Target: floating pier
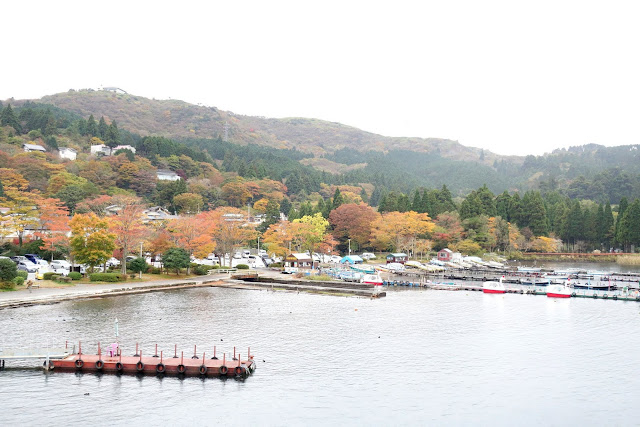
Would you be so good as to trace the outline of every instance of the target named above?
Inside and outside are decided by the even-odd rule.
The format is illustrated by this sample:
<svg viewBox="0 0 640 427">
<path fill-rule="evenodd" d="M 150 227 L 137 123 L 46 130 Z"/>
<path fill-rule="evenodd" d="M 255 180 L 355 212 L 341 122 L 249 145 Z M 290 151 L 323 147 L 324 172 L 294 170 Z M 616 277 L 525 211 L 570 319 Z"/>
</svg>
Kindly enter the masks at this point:
<svg viewBox="0 0 640 427">
<path fill-rule="evenodd" d="M 185 357 L 183 351 L 178 355 L 176 346 L 172 357 L 164 357 L 163 350 L 158 354 L 157 344 L 155 354 L 144 357 L 136 344 L 136 354 L 129 356 L 122 355 L 121 348 L 115 343 L 110 345 L 108 351 L 103 353 L 98 342 L 98 354 L 82 354 L 82 346 L 79 342 L 77 353 L 70 354 L 66 351 L 62 351 L 52 354 L 48 351 L 36 353 L 32 350 L 22 350 L 18 352 L 9 352 L 3 351 L 0 355 L 0 368 L 4 368 L 4 359 L 10 359 L 41 358 L 46 359 L 44 365 L 46 370 L 73 372 L 78 372 L 122 374 L 161 375 L 214 377 L 230 377 L 245 378 L 251 375 L 256 369 L 254 358 L 249 348 L 245 359 L 234 347 L 233 355 L 224 353 L 219 358 L 216 352 L 216 346 L 213 347 L 213 356 L 208 359 L 205 351 L 199 356 L 194 345 L 194 355 Z"/>
</svg>

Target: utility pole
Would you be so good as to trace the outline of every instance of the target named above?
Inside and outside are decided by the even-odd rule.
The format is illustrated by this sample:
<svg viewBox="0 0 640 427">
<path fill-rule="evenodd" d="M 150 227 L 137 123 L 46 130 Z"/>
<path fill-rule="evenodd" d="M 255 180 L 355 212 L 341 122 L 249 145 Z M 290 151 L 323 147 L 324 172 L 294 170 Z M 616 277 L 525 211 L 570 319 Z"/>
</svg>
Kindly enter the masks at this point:
<svg viewBox="0 0 640 427">
<path fill-rule="evenodd" d="M 348 239 L 348 253 L 350 257 L 351 254 L 351 249 L 350 245 L 351 239 Z"/>
</svg>

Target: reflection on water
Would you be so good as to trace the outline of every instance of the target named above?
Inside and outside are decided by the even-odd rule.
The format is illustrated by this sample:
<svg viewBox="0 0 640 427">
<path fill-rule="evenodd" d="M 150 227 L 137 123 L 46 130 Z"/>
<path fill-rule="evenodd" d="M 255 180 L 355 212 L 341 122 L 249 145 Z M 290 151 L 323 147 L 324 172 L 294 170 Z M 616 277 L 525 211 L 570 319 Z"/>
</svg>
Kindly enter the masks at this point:
<svg viewBox="0 0 640 427">
<path fill-rule="evenodd" d="M 49 424 L 87 423 L 177 425 L 257 424 L 261 425 L 438 424 L 631 424 L 640 414 L 634 398 L 640 390 L 640 379 L 631 373 L 638 361 L 640 311 L 639 303 L 585 299 L 556 300 L 540 296 L 512 294 L 497 295 L 417 289 L 401 292 L 389 291 L 387 298 L 373 300 L 278 292 L 202 288 L 72 302 L 0 311 L 4 342 L 25 344 L 38 341 L 82 341 L 86 353 L 113 340 L 115 316 L 119 319 L 120 339 L 126 354 L 133 354 L 138 341 L 146 355 L 154 352 L 155 344 L 172 356 L 175 343 L 190 356 L 196 343 L 199 352 L 232 351 L 234 345 L 245 354 L 249 345 L 259 364 L 256 373 L 245 381 L 190 378 L 168 378 L 42 372 L 35 369 L 13 369 L 0 373 L 0 394 L 3 404 L 0 423 Z M 22 362 L 20 366 L 34 366 L 34 362 Z"/>
</svg>

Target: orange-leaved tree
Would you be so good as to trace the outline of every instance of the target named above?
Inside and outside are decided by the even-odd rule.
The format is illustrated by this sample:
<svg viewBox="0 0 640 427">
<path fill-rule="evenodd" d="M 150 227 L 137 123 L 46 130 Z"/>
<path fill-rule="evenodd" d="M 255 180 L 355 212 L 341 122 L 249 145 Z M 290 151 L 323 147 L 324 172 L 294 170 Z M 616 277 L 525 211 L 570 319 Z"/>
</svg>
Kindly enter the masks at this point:
<svg viewBox="0 0 640 427">
<path fill-rule="evenodd" d="M 69 221 L 70 221 L 68 209 L 59 199 L 53 198 L 39 198 L 37 202 L 40 213 L 40 228 L 36 231 L 35 236 L 43 241 L 41 248 L 50 252 L 53 261 L 54 252 L 66 252 L 69 247 L 69 239 L 68 234 L 70 230 Z"/>
<path fill-rule="evenodd" d="M 416 240 L 421 236 L 428 236 L 435 228 L 434 224 L 426 213 L 419 213 L 412 211 L 407 212 L 389 212 L 383 215 L 372 224 L 372 245 L 380 250 L 391 250 L 396 251 L 403 250 L 408 251 L 415 248 Z"/>
<path fill-rule="evenodd" d="M 240 246 L 256 238 L 258 233 L 246 220 L 245 212 L 237 208 L 221 207 L 213 211 L 209 211 L 202 213 L 214 224 L 212 236 L 216 243 L 216 251 L 219 255 L 221 266 L 224 262 L 224 258 L 225 254 L 229 254 L 230 260 L 233 255 L 234 250 Z"/>
<path fill-rule="evenodd" d="M 215 250 L 216 243 L 213 239 L 213 234 L 216 224 L 206 212 L 193 216 L 184 216 L 171 220 L 167 225 L 166 229 L 171 240 L 176 246 L 186 250 L 190 256 L 193 255 L 199 258 L 203 258 Z M 190 272 L 189 266 L 186 273 Z"/>
<path fill-rule="evenodd" d="M 145 239 L 148 234 L 148 228 L 142 223 L 144 207 L 137 197 L 129 196 L 114 196 L 113 201 L 119 208 L 117 215 L 108 217 L 109 223 L 109 229 L 116 237 L 115 243 L 117 248 L 121 250 L 121 272 L 126 275 L 126 264 L 127 256 L 137 248 Z"/>
</svg>

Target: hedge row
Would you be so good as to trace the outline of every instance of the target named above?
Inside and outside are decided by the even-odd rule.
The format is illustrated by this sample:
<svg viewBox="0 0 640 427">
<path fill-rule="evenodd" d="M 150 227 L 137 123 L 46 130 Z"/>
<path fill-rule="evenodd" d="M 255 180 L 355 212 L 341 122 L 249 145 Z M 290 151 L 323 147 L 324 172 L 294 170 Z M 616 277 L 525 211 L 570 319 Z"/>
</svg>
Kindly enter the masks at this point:
<svg viewBox="0 0 640 427">
<path fill-rule="evenodd" d="M 128 278 L 126 274 L 118 273 L 94 273 L 89 275 L 90 281 L 95 282 L 93 281 L 108 282 L 113 282 L 124 281 Z"/>
</svg>

